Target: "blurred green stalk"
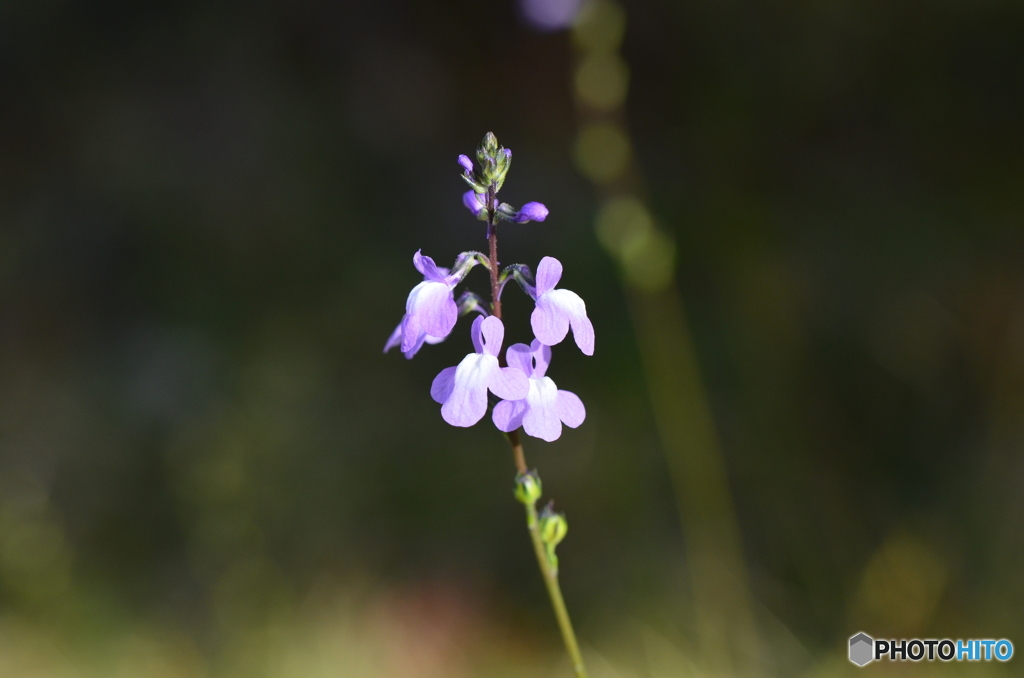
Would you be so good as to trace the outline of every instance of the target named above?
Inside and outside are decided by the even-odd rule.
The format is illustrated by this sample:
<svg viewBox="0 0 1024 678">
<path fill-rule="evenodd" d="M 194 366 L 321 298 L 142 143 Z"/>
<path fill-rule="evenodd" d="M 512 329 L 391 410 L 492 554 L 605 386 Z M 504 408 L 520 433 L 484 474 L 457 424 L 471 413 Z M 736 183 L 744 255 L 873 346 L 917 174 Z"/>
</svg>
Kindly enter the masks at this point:
<svg viewBox="0 0 1024 678">
<path fill-rule="evenodd" d="M 536 509 L 536 501 L 540 495 L 540 480 L 536 473 L 521 470 L 517 476 L 517 497 L 526 507 L 527 524 L 540 570 L 545 583 L 566 648 L 572 662 L 574 672 L 577 678 L 587 678 L 587 674 L 574 631 L 560 588 L 558 580 L 557 558 L 554 553 L 555 546 L 564 537 L 567 527 L 563 516 L 552 514 L 549 510 L 545 510 L 544 521 L 550 521 L 543 526 Z M 517 432 L 508 436 L 517 460 L 523 459 L 522 448 Z M 560 530 L 552 531 L 548 529 L 552 520 L 561 522 Z"/>
</svg>

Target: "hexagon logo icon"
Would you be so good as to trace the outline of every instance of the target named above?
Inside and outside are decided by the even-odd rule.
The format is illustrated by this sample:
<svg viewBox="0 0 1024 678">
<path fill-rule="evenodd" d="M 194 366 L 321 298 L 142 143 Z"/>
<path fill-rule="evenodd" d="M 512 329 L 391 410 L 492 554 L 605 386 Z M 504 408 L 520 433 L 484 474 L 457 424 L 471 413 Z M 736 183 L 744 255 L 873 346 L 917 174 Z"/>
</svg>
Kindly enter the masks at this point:
<svg viewBox="0 0 1024 678">
<path fill-rule="evenodd" d="M 862 667 L 873 660 L 873 639 L 862 632 L 850 638 L 849 643 L 849 660 L 853 663 Z"/>
</svg>

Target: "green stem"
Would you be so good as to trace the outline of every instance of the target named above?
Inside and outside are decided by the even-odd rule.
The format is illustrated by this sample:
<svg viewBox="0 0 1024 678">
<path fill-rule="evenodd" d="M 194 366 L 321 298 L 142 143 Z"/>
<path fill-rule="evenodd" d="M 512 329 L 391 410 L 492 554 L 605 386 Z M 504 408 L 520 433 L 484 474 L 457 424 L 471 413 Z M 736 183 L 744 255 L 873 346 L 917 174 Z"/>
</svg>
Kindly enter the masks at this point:
<svg viewBox="0 0 1024 678">
<path fill-rule="evenodd" d="M 579 648 L 571 621 L 561 593 L 556 572 L 549 559 L 540 534 L 536 509 L 534 504 L 526 503 L 527 523 L 540 569 L 560 628 L 567 651 L 573 664 L 573 668 L 576 678 L 587 678 L 587 672 Z"/>
<path fill-rule="evenodd" d="M 558 584 L 557 573 L 548 557 L 540 535 L 536 510 L 534 503 L 526 503 L 527 523 L 540 569 L 560 628 L 567 651 L 571 659 L 576 678 L 588 678 L 585 667 L 567 609 Z M 486 204 L 488 208 L 488 230 L 490 275 L 492 298 L 492 314 L 501 320 L 501 305 L 499 295 L 499 287 L 496 226 L 493 204 L 496 191 L 492 185 L 486 194 Z M 526 472 L 527 468 L 518 430 L 509 433 L 508 438 L 512 448 L 517 472 L 521 474 Z"/>
</svg>

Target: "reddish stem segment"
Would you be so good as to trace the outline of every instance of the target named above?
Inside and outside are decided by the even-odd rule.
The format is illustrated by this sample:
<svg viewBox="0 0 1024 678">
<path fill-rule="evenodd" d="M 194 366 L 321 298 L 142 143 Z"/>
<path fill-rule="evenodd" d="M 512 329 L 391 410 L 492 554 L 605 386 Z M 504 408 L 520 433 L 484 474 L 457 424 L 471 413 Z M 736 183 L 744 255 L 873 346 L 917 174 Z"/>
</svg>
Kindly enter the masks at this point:
<svg viewBox="0 0 1024 678">
<path fill-rule="evenodd" d="M 492 309 L 492 315 L 501 320 L 501 304 L 499 294 L 500 290 L 499 283 L 499 265 L 497 255 L 497 234 L 493 208 L 494 200 L 494 190 L 488 190 L 487 195 L 488 214 L 489 254 Z M 515 463 L 518 473 L 524 473 L 528 470 L 518 430 L 508 433 L 508 438 L 512 448 Z"/>
<path fill-rule="evenodd" d="M 489 241 L 490 277 L 492 301 L 492 314 L 501 320 L 501 302 L 499 296 L 499 278 L 497 254 L 497 237 L 495 225 L 489 225 L 490 234 Z"/>
</svg>

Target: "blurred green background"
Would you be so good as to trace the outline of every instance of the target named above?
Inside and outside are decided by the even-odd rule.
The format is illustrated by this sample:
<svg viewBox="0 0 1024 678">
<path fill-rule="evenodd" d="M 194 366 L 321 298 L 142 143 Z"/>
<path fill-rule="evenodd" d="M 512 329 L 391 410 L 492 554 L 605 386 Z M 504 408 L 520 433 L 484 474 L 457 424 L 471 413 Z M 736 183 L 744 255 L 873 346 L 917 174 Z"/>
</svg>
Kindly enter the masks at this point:
<svg viewBox="0 0 1024 678">
<path fill-rule="evenodd" d="M 488 129 L 516 155 L 502 198 L 546 203 L 549 220 L 502 231 L 501 259 L 532 264 L 550 254 L 566 265 L 562 284 L 583 296 L 597 332 L 597 352 L 587 359 L 570 343 L 556 347 L 551 376 L 584 399 L 589 418 L 552 445 L 527 438 L 526 454 L 571 525 L 560 552 L 562 586 L 594 678 L 707 675 L 685 515 L 658 429 L 627 290 L 594 233 L 600 192 L 575 165 L 574 138 L 586 113 L 573 93 L 577 51 L 567 30 L 536 30 L 513 2 L 178 2 L 10 0 L 0 4 L 0 673 L 10 677 L 565 676 L 569 669 L 511 486 L 514 469 L 507 445 L 487 421 L 466 431 L 446 426 L 428 392 L 432 377 L 470 350 L 465 325 L 411 361 L 380 351 L 418 277 L 410 262 L 417 248 L 447 266 L 461 250 L 484 248 L 483 227 L 462 208 L 457 153 L 470 153 Z M 1010 1 L 654 2 L 624 4 L 628 97 L 620 110 L 647 205 L 677 249 L 672 297 L 681 301 L 719 448 L 757 640 L 738 675 L 847 675 L 846 640 L 859 630 L 878 637 L 1008 638 L 1024 648 L 1024 459 L 1024 8 Z M 530 340 L 528 300 L 511 286 L 505 295 L 507 343 Z M 1005 665 L 913 666 L 917 674 L 1011 675 L 1017 658 Z M 468 287 L 486 292 L 485 274 L 475 270 Z"/>
</svg>

